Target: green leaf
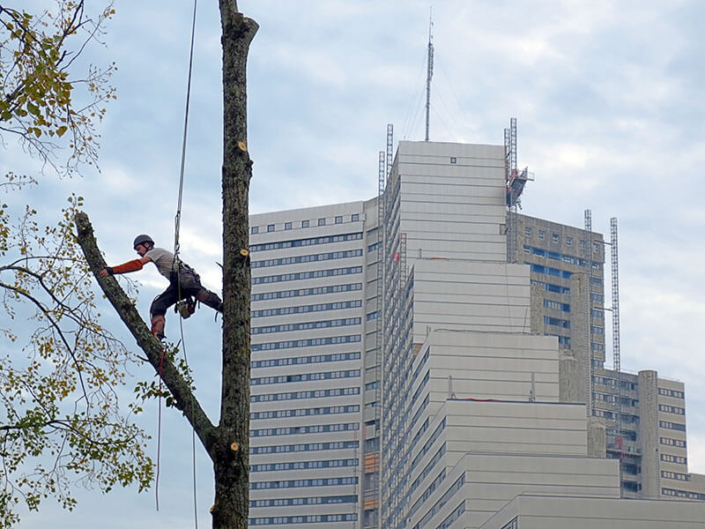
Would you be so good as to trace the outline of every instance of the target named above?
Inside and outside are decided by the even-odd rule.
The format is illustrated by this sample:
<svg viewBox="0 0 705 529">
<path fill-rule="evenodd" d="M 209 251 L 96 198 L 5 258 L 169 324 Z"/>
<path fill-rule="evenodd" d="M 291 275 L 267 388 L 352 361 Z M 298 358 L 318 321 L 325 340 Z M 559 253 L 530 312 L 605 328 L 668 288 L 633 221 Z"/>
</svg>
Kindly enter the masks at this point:
<svg viewBox="0 0 705 529">
<path fill-rule="evenodd" d="M 32 103 L 29 103 L 28 101 L 27 107 L 28 111 L 32 114 L 36 116 L 38 116 L 40 115 L 40 111 L 38 107 Z"/>
</svg>

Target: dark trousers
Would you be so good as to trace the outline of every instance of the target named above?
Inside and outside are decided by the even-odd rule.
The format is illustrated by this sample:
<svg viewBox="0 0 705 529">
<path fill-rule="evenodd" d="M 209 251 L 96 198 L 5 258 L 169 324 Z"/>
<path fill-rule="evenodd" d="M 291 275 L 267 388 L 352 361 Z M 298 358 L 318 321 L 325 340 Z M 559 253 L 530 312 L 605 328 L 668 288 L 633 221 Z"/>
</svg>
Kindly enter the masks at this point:
<svg viewBox="0 0 705 529">
<path fill-rule="evenodd" d="M 153 301 L 150 308 L 150 313 L 152 317 L 165 315 L 167 310 L 179 300 L 191 297 L 198 299 L 213 308 L 222 312 L 222 303 L 219 297 L 214 293 L 204 288 L 201 284 L 199 275 L 189 268 L 182 268 L 180 272 L 172 272 L 170 279 L 170 284 L 165 291 L 157 296 Z"/>
</svg>

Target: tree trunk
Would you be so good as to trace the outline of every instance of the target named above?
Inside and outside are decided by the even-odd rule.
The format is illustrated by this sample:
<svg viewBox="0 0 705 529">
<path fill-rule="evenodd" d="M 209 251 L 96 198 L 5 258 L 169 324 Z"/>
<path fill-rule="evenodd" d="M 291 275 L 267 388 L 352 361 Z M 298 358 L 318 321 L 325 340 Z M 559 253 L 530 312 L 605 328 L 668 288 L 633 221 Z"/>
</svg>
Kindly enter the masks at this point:
<svg viewBox="0 0 705 529">
<path fill-rule="evenodd" d="M 257 23 L 238 12 L 235 0 L 220 0 L 223 57 L 224 129 L 224 149 L 222 173 L 224 274 L 223 279 L 224 308 L 223 323 L 223 351 L 221 417 L 214 450 L 215 502 L 212 512 L 214 529 L 247 529 L 249 510 L 249 432 L 250 398 L 250 303 L 251 281 L 249 253 L 249 184 L 252 174 L 252 162 L 249 156 L 247 144 L 246 67 L 249 45 L 258 28 Z"/>
</svg>

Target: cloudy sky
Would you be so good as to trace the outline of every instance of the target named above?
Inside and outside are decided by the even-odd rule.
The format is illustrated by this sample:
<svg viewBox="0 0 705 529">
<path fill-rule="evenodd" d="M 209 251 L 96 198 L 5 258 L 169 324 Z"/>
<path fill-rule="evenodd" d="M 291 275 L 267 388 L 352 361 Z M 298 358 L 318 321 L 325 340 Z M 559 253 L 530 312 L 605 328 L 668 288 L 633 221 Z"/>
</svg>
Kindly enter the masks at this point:
<svg viewBox="0 0 705 529">
<path fill-rule="evenodd" d="M 690 471 L 705 472 L 705 367 L 700 335 L 705 314 L 705 214 L 698 194 L 701 168 L 705 165 L 705 111 L 702 26 L 705 4 L 697 0 L 438 0 L 433 3 L 435 70 L 432 92 L 431 140 L 500 144 L 511 116 L 519 118 L 518 161 L 536 175 L 524 194 L 523 213 L 582 227 L 584 209 L 592 208 L 594 230 L 609 234 L 609 217 L 619 217 L 622 367 L 632 373 L 646 368 L 686 383 Z M 423 110 L 429 3 L 415 0 L 240 0 L 240 9 L 262 26 L 252 45 L 249 66 L 249 147 L 255 163 L 250 206 L 253 213 L 367 199 L 377 193 L 377 152 L 385 148 L 387 123 L 394 124 L 395 140 L 423 140 Z M 115 0 L 116 12 L 103 46 L 90 50 L 94 63 L 117 62 L 118 101 L 111 103 L 102 129 L 101 172 L 86 171 L 82 180 L 50 180 L 20 197 L 52 211 L 72 190 L 82 195 L 109 263 L 133 259 L 131 241 L 136 233 L 147 232 L 165 247 L 172 246 L 184 108 L 192 3 Z M 220 29 L 216 0 L 199 1 L 181 241 L 183 254 L 213 289 L 219 289 L 221 124 Z M 177 414 L 167 412 L 163 421 L 161 511 L 155 513 L 154 494 L 125 490 L 104 497 L 97 490 L 81 494 L 78 510 L 71 514 L 47 504 L 40 513 L 25 515 L 22 527 L 158 528 L 193 525 L 190 432 Z M 218 390 L 209 381 L 219 377 L 219 326 L 206 309 L 185 323 L 187 349 L 206 408 L 215 416 Z M 210 526 L 208 509 L 212 503 L 212 476 L 207 458 L 197 446 L 199 525 Z M 147 315 L 150 300 L 165 286 L 155 270 L 141 273 L 140 311 Z M 9 145 L 0 158 L 0 169 L 34 169 L 23 153 Z M 145 414 L 144 426 L 156 435 L 156 412 Z M 171 316 L 167 333 L 177 334 L 176 319 Z"/>
</svg>

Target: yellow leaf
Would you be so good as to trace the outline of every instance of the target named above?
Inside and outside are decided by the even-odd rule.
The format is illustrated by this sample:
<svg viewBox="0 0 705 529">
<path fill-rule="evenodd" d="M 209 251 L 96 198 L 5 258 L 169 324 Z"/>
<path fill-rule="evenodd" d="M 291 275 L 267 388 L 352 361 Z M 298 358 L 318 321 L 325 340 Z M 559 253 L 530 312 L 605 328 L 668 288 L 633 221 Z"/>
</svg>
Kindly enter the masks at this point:
<svg viewBox="0 0 705 529">
<path fill-rule="evenodd" d="M 62 137 L 65 133 L 67 130 L 67 126 L 60 126 L 56 131 L 57 135 L 60 137 Z"/>
</svg>

